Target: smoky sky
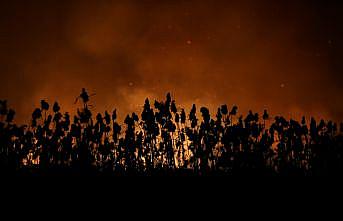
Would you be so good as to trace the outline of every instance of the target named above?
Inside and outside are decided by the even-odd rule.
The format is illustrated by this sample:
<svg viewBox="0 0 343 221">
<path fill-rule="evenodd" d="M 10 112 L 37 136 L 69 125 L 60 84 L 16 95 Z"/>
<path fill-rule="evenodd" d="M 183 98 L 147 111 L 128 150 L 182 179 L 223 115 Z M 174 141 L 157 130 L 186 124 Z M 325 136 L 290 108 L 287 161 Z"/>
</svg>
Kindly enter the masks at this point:
<svg viewBox="0 0 343 221">
<path fill-rule="evenodd" d="M 39 105 L 40 99 L 46 99 L 51 103 L 55 101 L 60 102 L 65 112 L 75 109 L 74 101 L 83 86 L 96 95 L 92 99 L 95 111 L 118 109 L 120 115 L 140 109 L 146 97 L 160 99 L 169 91 L 180 106 L 189 109 L 192 103 L 207 105 L 213 110 L 222 103 L 237 104 L 243 114 L 250 109 L 261 112 L 265 108 L 276 114 L 293 115 L 311 115 L 339 120 L 343 119 L 342 88 L 342 39 L 343 5 L 333 1 L 273 1 L 157 0 L 117 1 L 35 0 L 29 1 L 5 0 L 0 2 L 0 69 L 1 79 L 0 98 L 8 100 L 10 106 L 17 110 L 17 120 L 24 121 L 29 118 L 34 107 Z"/>
</svg>

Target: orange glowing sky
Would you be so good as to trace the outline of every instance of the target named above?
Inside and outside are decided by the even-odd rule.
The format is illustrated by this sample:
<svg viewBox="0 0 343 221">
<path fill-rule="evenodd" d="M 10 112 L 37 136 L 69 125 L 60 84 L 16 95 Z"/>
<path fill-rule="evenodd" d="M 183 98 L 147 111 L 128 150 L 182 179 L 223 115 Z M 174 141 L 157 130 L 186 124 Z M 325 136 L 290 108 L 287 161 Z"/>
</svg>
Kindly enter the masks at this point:
<svg viewBox="0 0 343 221">
<path fill-rule="evenodd" d="M 4 0 L 0 10 L 0 70 L 2 81 L 0 92 L 0 98 L 9 100 L 10 106 L 16 109 L 18 121 L 26 121 L 41 99 L 46 99 L 50 102 L 59 101 L 65 111 L 72 111 L 75 98 L 83 86 L 96 95 L 92 102 L 95 106 L 95 111 L 111 110 L 117 108 L 121 117 L 130 111 L 136 111 L 143 106 L 145 97 L 162 99 L 168 91 L 172 92 L 178 104 L 189 110 L 192 103 L 207 105 L 213 110 L 222 103 L 237 104 L 244 115 L 250 109 L 261 112 L 265 108 L 269 108 L 271 113 L 298 116 L 302 114 L 329 117 L 340 121 L 343 117 L 343 106 L 341 101 L 342 89 L 342 7 L 336 3 L 319 3 L 312 1 L 217 1 L 176 0 L 82 1 Z"/>
</svg>

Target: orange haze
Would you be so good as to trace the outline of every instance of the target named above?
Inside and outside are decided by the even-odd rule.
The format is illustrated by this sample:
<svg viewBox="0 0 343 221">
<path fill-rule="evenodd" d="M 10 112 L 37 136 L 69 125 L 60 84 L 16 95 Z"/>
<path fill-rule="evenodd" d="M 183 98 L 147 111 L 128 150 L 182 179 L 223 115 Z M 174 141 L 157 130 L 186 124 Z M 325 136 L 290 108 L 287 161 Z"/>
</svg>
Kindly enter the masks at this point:
<svg viewBox="0 0 343 221">
<path fill-rule="evenodd" d="M 298 117 L 304 114 L 341 120 L 343 116 L 343 106 L 340 98 L 343 91 L 340 85 L 342 65 L 338 61 L 342 58 L 339 32 L 341 7 L 317 4 L 312 1 L 217 1 L 176 0 L 156 1 L 151 0 L 119 1 L 9 1 L 5 0 L 0 14 L 0 71 L 2 79 L 0 98 L 9 100 L 10 105 L 17 110 L 17 120 L 26 122 L 41 99 L 46 99 L 50 102 L 59 101 L 65 112 L 75 108 L 73 102 L 83 86 L 96 95 L 92 102 L 95 106 L 95 111 L 111 110 L 117 108 L 122 118 L 126 112 L 140 110 L 146 97 L 162 99 L 169 90 L 179 104 L 189 110 L 193 102 L 210 106 L 213 111 L 221 103 L 237 104 L 243 115 L 250 109 L 261 112 L 264 108 L 268 108 L 272 114 L 281 114 Z"/>
</svg>

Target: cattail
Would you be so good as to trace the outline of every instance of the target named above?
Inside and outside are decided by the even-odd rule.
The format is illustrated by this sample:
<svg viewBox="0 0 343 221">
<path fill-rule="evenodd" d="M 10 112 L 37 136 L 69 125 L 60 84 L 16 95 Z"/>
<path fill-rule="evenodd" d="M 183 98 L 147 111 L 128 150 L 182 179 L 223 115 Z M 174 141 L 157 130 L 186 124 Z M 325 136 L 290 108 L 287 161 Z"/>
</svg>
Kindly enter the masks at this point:
<svg viewBox="0 0 343 221">
<path fill-rule="evenodd" d="M 53 112 L 56 113 L 60 111 L 60 107 L 58 103 L 56 101 L 53 106 Z"/>
<path fill-rule="evenodd" d="M 237 114 L 238 108 L 237 106 L 233 106 L 232 109 L 229 114 L 232 116 L 235 116 Z M 226 106 L 226 108 L 227 108 L 227 107 Z"/>
<path fill-rule="evenodd" d="M 45 100 L 41 100 L 41 109 L 45 111 L 48 111 L 49 109 L 49 105 Z"/>
<path fill-rule="evenodd" d="M 196 106 L 197 105 L 193 104 L 191 111 L 189 115 L 189 118 L 192 122 L 196 117 Z"/>
<path fill-rule="evenodd" d="M 175 100 L 173 100 L 171 106 L 171 112 L 175 114 L 176 114 L 177 110 L 176 103 L 175 105 Z"/>
<path fill-rule="evenodd" d="M 99 112 L 96 117 L 96 119 L 98 123 L 102 122 L 103 119 L 101 114 Z"/>
<path fill-rule="evenodd" d="M 107 125 L 109 125 L 111 122 L 111 118 L 108 112 L 106 111 L 105 110 L 105 114 L 104 118 Z"/>
<path fill-rule="evenodd" d="M 11 123 L 13 120 L 15 115 L 15 111 L 13 109 L 9 109 L 6 120 L 7 123 Z"/>
<path fill-rule="evenodd" d="M 40 108 L 36 108 L 32 114 L 32 119 L 35 120 L 36 120 L 42 117 L 41 109 Z"/>
<path fill-rule="evenodd" d="M 209 109 L 205 107 L 201 107 L 200 111 L 202 114 L 202 116 L 204 120 L 204 122 L 208 123 L 210 120 L 210 116 Z"/>
<path fill-rule="evenodd" d="M 115 109 L 112 113 L 112 121 L 115 121 L 117 119 L 117 115 L 116 111 L 118 110 Z"/>
<path fill-rule="evenodd" d="M 228 113 L 228 109 L 227 105 L 222 105 L 221 108 L 221 112 L 223 115 L 227 115 Z"/>
<path fill-rule="evenodd" d="M 181 114 L 181 123 L 184 124 L 185 124 L 186 120 L 186 115 L 184 109 L 182 109 Z"/>
</svg>

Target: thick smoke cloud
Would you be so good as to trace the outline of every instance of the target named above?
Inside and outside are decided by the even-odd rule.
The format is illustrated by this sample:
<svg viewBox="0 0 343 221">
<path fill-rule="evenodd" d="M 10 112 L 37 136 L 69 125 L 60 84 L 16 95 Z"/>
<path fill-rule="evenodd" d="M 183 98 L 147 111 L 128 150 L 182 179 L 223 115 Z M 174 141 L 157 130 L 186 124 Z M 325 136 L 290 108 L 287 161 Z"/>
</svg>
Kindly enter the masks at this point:
<svg viewBox="0 0 343 221">
<path fill-rule="evenodd" d="M 4 1 L 0 10 L 0 70 L 2 82 L 0 92 L 0 97 L 8 99 L 11 105 L 18 111 L 18 121 L 27 121 L 33 108 L 39 104 L 40 99 L 47 99 L 51 102 L 58 100 L 67 112 L 75 108 L 73 103 L 81 88 L 85 87 L 97 95 L 92 97 L 95 111 L 118 108 L 121 115 L 129 111 L 139 110 L 146 97 L 162 99 L 167 91 L 171 91 L 179 104 L 188 109 L 193 102 L 210 106 L 213 112 L 220 103 L 237 104 L 243 114 L 250 109 L 258 111 L 268 108 L 275 114 L 297 117 L 303 114 L 342 120 L 343 114 L 343 106 L 340 98 L 343 90 L 341 86 L 342 32 L 340 27 L 342 11 L 338 4 L 320 3 L 313 1 L 194 1 L 155 1 L 151 0 L 129 1 L 36 1 Z"/>
</svg>

